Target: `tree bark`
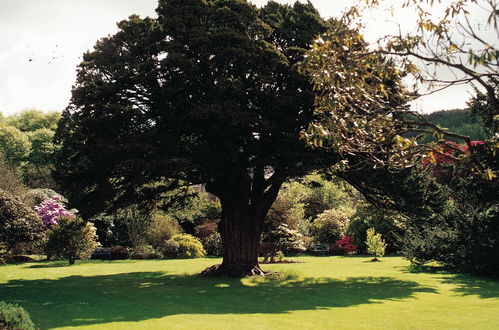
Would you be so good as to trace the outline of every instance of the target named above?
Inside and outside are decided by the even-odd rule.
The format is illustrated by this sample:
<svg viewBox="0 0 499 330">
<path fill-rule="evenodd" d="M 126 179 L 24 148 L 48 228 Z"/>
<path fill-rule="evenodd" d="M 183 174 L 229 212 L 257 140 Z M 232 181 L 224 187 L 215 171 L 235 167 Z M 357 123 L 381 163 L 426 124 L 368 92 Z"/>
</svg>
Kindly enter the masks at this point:
<svg viewBox="0 0 499 330">
<path fill-rule="evenodd" d="M 206 276 L 216 276 L 241 277 L 259 275 L 264 275 L 267 273 L 260 268 L 258 261 L 260 243 L 264 220 L 268 212 L 276 197 L 282 182 L 279 181 L 260 186 L 255 184 L 254 180 L 247 177 L 241 181 L 236 190 L 231 190 L 231 193 L 215 193 L 220 199 L 222 210 L 222 218 L 219 224 L 219 231 L 221 236 L 223 247 L 223 259 L 222 264 L 210 267 L 203 271 L 201 275 Z"/>
</svg>

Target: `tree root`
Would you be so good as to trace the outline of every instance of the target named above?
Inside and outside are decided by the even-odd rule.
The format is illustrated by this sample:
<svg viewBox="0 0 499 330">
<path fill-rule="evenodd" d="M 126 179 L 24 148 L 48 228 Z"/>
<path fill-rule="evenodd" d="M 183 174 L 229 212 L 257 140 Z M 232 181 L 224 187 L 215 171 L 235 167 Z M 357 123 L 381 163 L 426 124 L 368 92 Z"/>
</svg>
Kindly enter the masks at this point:
<svg viewBox="0 0 499 330">
<path fill-rule="evenodd" d="M 228 277 L 239 278 L 255 276 L 264 276 L 274 273 L 270 271 L 265 271 L 261 269 L 259 265 L 249 267 L 245 266 L 236 266 L 228 267 L 223 264 L 218 264 L 207 268 L 200 273 L 200 276 L 205 277 Z"/>
</svg>

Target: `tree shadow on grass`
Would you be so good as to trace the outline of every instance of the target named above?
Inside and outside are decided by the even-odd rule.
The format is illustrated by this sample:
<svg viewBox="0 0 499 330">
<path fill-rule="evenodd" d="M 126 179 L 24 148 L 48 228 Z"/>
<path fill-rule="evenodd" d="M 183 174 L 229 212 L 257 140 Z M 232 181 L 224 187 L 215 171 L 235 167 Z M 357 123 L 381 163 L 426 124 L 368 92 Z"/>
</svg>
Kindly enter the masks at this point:
<svg viewBox="0 0 499 330">
<path fill-rule="evenodd" d="M 258 278 L 242 281 L 238 279 L 205 278 L 189 275 L 173 275 L 160 272 L 138 272 L 96 276 L 69 276 L 58 279 L 20 280 L 12 280 L 0 286 L 1 300 L 19 304 L 29 311 L 34 322 L 42 329 L 67 326 L 79 326 L 121 321 L 138 321 L 178 314 L 223 314 L 256 313 L 284 313 L 297 310 L 313 310 L 345 307 L 362 304 L 372 304 L 384 301 L 409 298 L 420 292 L 435 293 L 433 288 L 421 286 L 415 282 L 398 280 L 386 277 L 355 277 L 339 280 L 328 278 L 300 278 L 289 276 L 267 279 Z"/>
<path fill-rule="evenodd" d="M 480 276 L 465 274 L 457 274 L 452 272 L 444 267 L 435 265 L 409 265 L 403 269 L 405 272 L 414 273 L 436 274 L 443 275 L 440 279 L 442 284 L 451 284 L 456 287 L 452 290 L 457 293 L 463 295 L 475 295 L 481 298 L 499 298 L 499 279 L 495 278 L 480 277 Z"/>
<path fill-rule="evenodd" d="M 488 298 L 499 298 L 499 279 L 494 279 L 476 276 L 463 274 L 457 274 L 442 279 L 442 283 L 455 285 L 457 287 L 452 290 L 459 294 L 464 295 L 475 295 L 483 299 Z"/>
</svg>

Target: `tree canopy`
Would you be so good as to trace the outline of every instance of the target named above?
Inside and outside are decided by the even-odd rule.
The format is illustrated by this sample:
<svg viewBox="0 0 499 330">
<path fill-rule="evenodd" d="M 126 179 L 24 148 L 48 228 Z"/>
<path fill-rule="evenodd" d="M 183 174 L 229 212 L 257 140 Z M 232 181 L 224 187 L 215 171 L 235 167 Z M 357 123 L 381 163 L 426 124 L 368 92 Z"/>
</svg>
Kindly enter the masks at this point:
<svg viewBox="0 0 499 330">
<path fill-rule="evenodd" d="M 74 206 L 88 215 L 107 209 L 121 207 L 142 201 L 142 206 L 154 206 L 169 191 L 193 184 L 205 184 L 207 190 L 220 198 L 222 206 L 221 236 L 224 243 L 224 262 L 227 272 L 235 275 L 248 274 L 257 263 L 258 245 L 264 217 L 275 199 L 281 185 L 287 178 L 304 174 L 312 169 L 325 167 L 339 160 L 338 153 L 310 148 L 299 136 L 313 118 L 314 93 L 307 77 L 299 72 L 298 64 L 313 38 L 338 22 L 323 20 L 311 4 L 296 3 L 292 6 L 270 2 L 260 9 L 243 0 L 161 0 L 157 9 L 158 19 L 140 18 L 134 15 L 118 24 L 119 32 L 97 42 L 93 51 L 86 53 L 80 65 L 70 104 L 62 115 L 56 138 L 62 145 L 57 164 L 57 176 Z"/>
</svg>

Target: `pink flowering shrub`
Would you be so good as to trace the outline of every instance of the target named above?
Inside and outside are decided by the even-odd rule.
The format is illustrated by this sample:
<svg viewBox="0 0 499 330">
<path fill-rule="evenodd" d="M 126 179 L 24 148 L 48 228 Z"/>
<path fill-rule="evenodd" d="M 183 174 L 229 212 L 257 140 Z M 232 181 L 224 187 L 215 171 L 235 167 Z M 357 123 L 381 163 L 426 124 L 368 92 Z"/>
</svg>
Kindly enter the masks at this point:
<svg viewBox="0 0 499 330">
<path fill-rule="evenodd" d="M 66 209 L 59 196 L 54 196 L 49 199 L 45 200 L 37 206 L 35 206 L 35 210 L 42 219 L 45 226 L 52 226 L 58 223 L 59 217 L 66 217 L 73 218 L 76 216 Z"/>
<path fill-rule="evenodd" d="M 341 240 L 336 241 L 336 245 L 343 250 L 345 254 L 350 254 L 356 251 L 357 247 L 351 238 L 347 236 L 345 236 L 340 239 Z"/>
</svg>

